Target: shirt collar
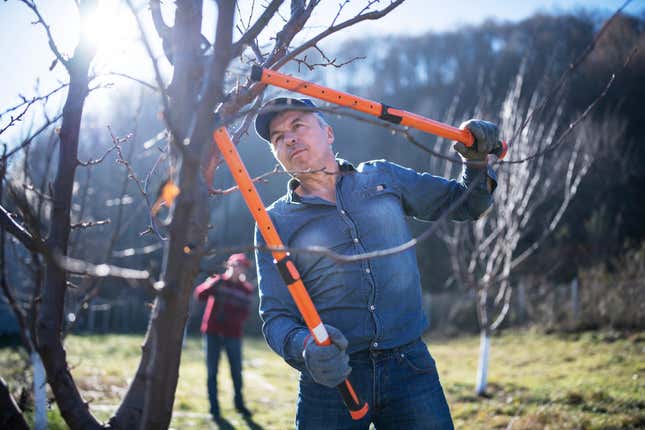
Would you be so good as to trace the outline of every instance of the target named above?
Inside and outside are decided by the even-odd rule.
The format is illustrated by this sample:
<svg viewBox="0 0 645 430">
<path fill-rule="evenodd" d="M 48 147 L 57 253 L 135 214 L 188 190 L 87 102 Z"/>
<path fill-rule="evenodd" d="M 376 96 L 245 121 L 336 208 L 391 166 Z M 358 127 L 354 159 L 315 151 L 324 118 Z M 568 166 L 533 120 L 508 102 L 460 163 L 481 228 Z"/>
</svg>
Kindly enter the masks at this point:
<svg viewBox="0 0 645 430">
<path fill-rule="evenodd" d="M 299 180 L 295 177 L 293 177 L 288 181 L 287 188 L 287 203 L 298 203 L 302 202 L 302 197 L 297 194 L 295 190 L 300 184 Z M 355 171 L 355 168 L 351 163 L 346 160 L 340 158 L 336 158 L 336 161 L 339 167 L 340 173 L 349 173 Z"/>
</svg>

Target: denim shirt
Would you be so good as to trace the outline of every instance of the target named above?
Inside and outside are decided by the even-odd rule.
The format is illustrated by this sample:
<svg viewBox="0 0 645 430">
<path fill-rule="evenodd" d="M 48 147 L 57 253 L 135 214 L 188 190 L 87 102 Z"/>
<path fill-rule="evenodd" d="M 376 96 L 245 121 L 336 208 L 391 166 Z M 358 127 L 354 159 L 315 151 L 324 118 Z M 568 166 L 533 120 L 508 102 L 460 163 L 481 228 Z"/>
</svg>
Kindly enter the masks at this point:
<svg viewBox="0 0 645 430">
<path fill-rule="evenodd" d="M 384 160 L 371 161 L 359 164 L 357 168 L 343 160 L 339 160 L 340 174 L 336 182 L 336 204 L 317 197 L 300 197 L 294 190 L 299 184 L 296 178 L 291 179 L 287 193 L 267 208 L 284 245 L 290 248 L 322 246 L 344 256 L 380 250 L 401 245 L 412 238 L 406 219 L 410 217 L 431 221 L 436 219 L 465 193 L 470 193 L 448 216 L 455 220 L 477 220 L 492 203 L 492 196 L 488 190 L 482 169 L 467 167 L 463 170 L 461 180 L 457 181 L 418 172 Z M 422 306 L 421 286 L 415 247 L 399 253 L 351 263 L 339 263 L 324 255 L 303 251 L 291 253 L 307 290 L 323 322 L 339 329 L 349 341 L 348 354 L 368 349 L 377 350 L 394 348 L 419 338 L 428 325 Z M 275 266 L 270 251 L 256 250 L 262 331 L 269 346 L 295 368 L 303 370 L 302 348 L 308 329 Z M 262 248 L 265 243 L 256 226 L 254 243 Z M 486 174 L 495 182 L 495 174 L 489 166 Z"/>
</svg>

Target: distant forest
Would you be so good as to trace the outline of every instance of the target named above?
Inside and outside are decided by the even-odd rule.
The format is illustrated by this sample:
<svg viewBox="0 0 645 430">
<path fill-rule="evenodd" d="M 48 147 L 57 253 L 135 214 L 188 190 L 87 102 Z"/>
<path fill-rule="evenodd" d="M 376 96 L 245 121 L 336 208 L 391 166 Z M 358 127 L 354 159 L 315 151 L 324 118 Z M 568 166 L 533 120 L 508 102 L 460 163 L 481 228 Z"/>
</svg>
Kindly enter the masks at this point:
<svg viewBox="0 0 645 430">
<path fill-rule="evenodd" d="M 288 73 L 455 125 L 473 116 L 497 122 L 508 108 L 509 92 L 516 90 L 515 107 L 525 111 L 535 108 L 533 120 L 560 136 L 582 115 L 584 124 L 609 124 L 609 133 L 619 133 L 619 139 L 597 139 L 592 164 L 558 225 L 538 249 L 512 273 L 513 282 L 528 278 L 543 284 L 569 282 L 583 271 L 602 266 L 610 273 L 622 271 L 620 255 L 639 250 L 645 236 L 645 167 L 645 110 L 642 105 L 645 98 L 645 16 L 618 15 L 595 42 L 594 37 L 607 17 L 590 12 L 562 15 L 537 15 L 516 23 L 489 21 L 477 26 L 467 26 L 448 33 L 429 33 L 421 36 L 356 39 L 324 52 L 339 63 L 354 60 L 340 67 L 307 67 L 307 63 L 326 62 L 312 51 L 305 62 L 284 68 Z M 92 113 L 92 98 L 88 99 L 88 111 L 81 136 L 80 159 L 98 159 L 113 143 L 108 124 L 115 139 L 132 134 L 123 144 L 122 154 L 111 153 L 101 164 L 77 170 L 72 218 L 78 223 L 111 220 L 90 228 L 79 225 L 72 231 L 70 256 L 89 261 L 160 272 L 164 226 L 152 230 L 145 199 L 153 201 L 168 172 L 165 164 L 148 177 L 165 142 L 156 110 L 158 104 L 155 95 L 144 90 L 114 90 L 114 94 L 109 113 Z M 383 158 L 438 175 L 457 175 L 458 169 L 384 128 L 340 114 L 325 114 L 336 131 L 335 151 L 352 163 Z M 253 222 L 237 192 L 211 196 L 210 243 L 214 252 L 202 260 L 200 279 L 222 269 L 221 264 L 231 250 L 251 252 Z M 46 191 L 55 165 L 54 138 L 38 140 L 27 153 L 9 164 L 8 181 L 13 191 L 6 207 L 31 206 L 43 225 L 49 213 L 48 201 L 33 189 Z M 70 276 L 69 312 L 84 320 L 84 308 L 75 308 L 92 296 L 92 300 L 145 302 L 153 295 L 125 280 Z M 425 291 L 440 293 L 457 289 L 446 243 L 439 232 L 417 246 Z M 6 245 L 7 260 L 17 262 L 9 273 L 10 282 L 20 291 L 21 300 L 28 300 L 39 275 L 39 258 L 12 241 Z M 272 170 L 276 162 L 251 128 L 238 147 L 253 177 Z M 547 219 L 540 220 L 539 211 L 549 212 L 556 203 L 542 200 L 537 216 L 518 245 L 519 252 L 531 245 L 546 227 Z M 285 192 L 285 174 L 271 176 L 258 187 L 266 205 Z M 451 145 L 426 134 L 412 133 L 417 141 L 436 152 L 449 155 Z M 545 154 L 546 163 L 555 163 L 561 150 L 584 136 L 574 131 Z M 527 163 L 496 165 L 499 181 L 512 181 Z M 519 123 L 502 128 L 510 145 L 508 160 L 515 159 L 513 133 L 521 128 Z M 216 174 L 216 187 L 225 189 L 233 184 L 224 165 Z M 566 180 L 559 174 L 541 176 L 539 186 Z M 429 225 L 410 221 L 415 235 L 424 231 Z M 581 62 L 576 61 L 588 49 L 593 49 Z M 564 73 L 566 77 L 559 91 L 555 91 Z M 140 185 L 147 186 L 144 199 Z"/>
</svg>

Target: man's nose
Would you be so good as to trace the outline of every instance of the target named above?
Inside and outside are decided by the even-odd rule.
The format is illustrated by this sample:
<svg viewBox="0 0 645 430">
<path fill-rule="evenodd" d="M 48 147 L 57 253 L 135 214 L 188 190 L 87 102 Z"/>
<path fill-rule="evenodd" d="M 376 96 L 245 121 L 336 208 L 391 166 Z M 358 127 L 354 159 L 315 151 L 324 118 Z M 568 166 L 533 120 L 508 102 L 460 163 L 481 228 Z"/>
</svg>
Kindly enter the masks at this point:
<svg viewBox="0 0 645 430">
<path fill-rule="evenodd" d="M 292 132 L 287 132 L 284 137 L 285 138 L 285 142 L 289 145 L 292 145 L 296 143 L 296 134 Z"/>
</svg>

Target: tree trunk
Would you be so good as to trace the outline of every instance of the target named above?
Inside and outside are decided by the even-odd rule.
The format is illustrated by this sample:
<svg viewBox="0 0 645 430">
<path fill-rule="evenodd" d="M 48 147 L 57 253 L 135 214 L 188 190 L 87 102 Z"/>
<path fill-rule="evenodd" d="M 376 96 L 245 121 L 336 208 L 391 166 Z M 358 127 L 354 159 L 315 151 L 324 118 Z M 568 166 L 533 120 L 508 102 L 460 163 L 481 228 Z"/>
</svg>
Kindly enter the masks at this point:
<svg viewBox="0 0 645 430">
<path fill-rule="evenodd" d="M 161 279 L 156 285 L 158 292 L 152 311 L 143 347 L 142 356 L 137 372 L 119 409 L 111 421 L 112 427 L 128 429 L 166 429 L 170 424 L 179 370 L 182 342 L 194 280 L 199 270 L 200 255 L 206 242 L 209 215 L 207 189 L 200 176 L 200 161 L 201 148 L 210 143 L 213 122 L 195 121 L 197 103 L 204 61 L 200 51 L 202 2 L 198 0 L 177 1 L 172 38 L 174 65 L 173 79 L 168 89 L 171 112 L 165 112 L 174 128 L 170 130 L 173 147 L 173 161 L 179 176 L 171 179 L 178 185 L 180 192 L 172 208 L 169 238 L 166 244 Z"/>
<path fill-rule="evenodd" d="M 87 403 L 82 399 L 67 365 L 66 354 L 61 341 L 64 300 L 67 284 L 66 272 L 52 259 L 52 255 L 67 255 L 71 225 L 70 216 L 75 170 L 78 164 L 77 159 L 80 129 L 85 100 L 88 93 L 88 70 L 95 53 L 90 41 L 82 36 L 72 58 L 65 63 L 70 76 L 70 83 L 63 111 L 63 117 L 59 136 L 60 140 L 57 171 L 53 186 L 53 197 L 49 236 L 46 242 L 46 247 L 50 253 L 47 259 L 45 278 L 36 327 L 37 349 L 47 372 L 47 377 L 62 415 L 71 429 L 85 429 L 102 428 L 101 424 L 90 414 Z M 97 0 L 87 0 L 79 4 L 82 28 L 87 25 L 87 18 L 96 6 Z"/>
<path fill-rule="evenodd" d="M 485 329 L 480 330 L 480 342 L 479 359 L 476 380 L 476 391 L 477 395 L 482 396 L 486 394 L 487 382 L 487 377 L 489 362 L 490 339 L 488 331 Z"/>
</svg>

